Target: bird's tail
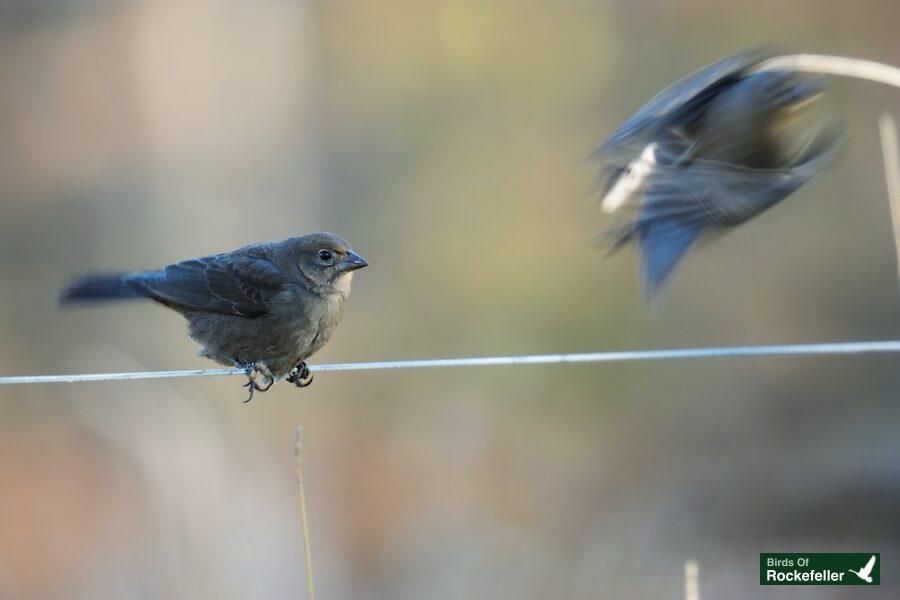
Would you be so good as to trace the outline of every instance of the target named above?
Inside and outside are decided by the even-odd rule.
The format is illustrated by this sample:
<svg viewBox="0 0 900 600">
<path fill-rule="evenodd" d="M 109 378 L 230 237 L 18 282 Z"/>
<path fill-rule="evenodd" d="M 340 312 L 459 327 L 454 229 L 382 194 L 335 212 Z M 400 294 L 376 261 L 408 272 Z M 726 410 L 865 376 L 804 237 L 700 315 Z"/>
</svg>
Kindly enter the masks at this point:
<svg viewBox="0 0 900 600">
<path fill-rule="evenodd" d="M 656 305 L 667 282 L 677 265 L 700 235 L 702 227 L 695 223 L 672 220 L 657 220 L 645 224 L 638 233 L 641 252 L 641 265 L 644 282 L 644 295 L 652 305 Z"/>
<path fill-rule="evenodd" d="M 106 300 L 143 297 L 138 287 L 133 285 L 131 274 L 120 273 L 116 274 L 102 274 L 88 275 L 76 280 L 64 288 L 60 293 L 59 300 L 61 304 L 102 301 Z"/>
</svg>

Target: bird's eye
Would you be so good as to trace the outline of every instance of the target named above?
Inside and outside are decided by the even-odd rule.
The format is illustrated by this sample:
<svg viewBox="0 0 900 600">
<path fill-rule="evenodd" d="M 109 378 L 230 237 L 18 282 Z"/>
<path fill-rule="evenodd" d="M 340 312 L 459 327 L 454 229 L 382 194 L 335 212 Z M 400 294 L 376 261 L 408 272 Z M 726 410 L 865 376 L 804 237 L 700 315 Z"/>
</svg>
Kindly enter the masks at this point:
<svg viewBox="0 0 900 600">
<path fill-rule="evenodd" d="M 317 252 L 318 258 L 324 262 L 328 262 L 332 260 L 333 255 L 331 251 L 323 249 Z"/>
</svg>

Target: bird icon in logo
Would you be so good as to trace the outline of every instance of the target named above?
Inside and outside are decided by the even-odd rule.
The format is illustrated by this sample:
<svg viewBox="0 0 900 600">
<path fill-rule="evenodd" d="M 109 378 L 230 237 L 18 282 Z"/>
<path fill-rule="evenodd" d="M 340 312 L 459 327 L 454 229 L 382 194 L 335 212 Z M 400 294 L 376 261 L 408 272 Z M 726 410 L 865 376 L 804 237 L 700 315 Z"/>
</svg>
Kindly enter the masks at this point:
<svg viewBox="0 0 900 600">
<path fill-rule="evenodd" d="M 858 576 L 859 578 L 868 583 L 872 583 L 873 579 L 871 576 L 871 573 L 875 565 L 876 561 L 876 556 L 872 555 L 868 562 L 864 567 L 857 571 L 850 569 L 848 571 Z"/>
</svg>

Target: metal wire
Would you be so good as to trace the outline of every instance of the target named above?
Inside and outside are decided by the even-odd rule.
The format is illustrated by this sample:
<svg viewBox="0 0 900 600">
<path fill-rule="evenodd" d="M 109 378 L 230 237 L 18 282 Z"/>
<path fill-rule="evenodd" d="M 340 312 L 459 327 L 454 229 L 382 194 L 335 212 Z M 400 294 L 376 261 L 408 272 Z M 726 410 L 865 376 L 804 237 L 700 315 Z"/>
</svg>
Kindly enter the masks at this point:
<svg viewBox="0 0 900 600">
<path fill-rule="evenodd" d="M 885 340 L 810 344 L 746 346 L 647 350 L 560 354 L 432 359 L 314 365 L 309 367 L 310 372 L 365 371 L 404 369 L 526 365 L 573 363 L 655 361 L 694 359 L 752 357 L 846 355 L 900 352 L 900 340 Z M 57 375 L 15 376 L 0 377 L 0 385 L 23 384 L 92 382 L 172 378 L 245 375 L 241 369 L 200 369 L 194 370 Z"/>
</svg>

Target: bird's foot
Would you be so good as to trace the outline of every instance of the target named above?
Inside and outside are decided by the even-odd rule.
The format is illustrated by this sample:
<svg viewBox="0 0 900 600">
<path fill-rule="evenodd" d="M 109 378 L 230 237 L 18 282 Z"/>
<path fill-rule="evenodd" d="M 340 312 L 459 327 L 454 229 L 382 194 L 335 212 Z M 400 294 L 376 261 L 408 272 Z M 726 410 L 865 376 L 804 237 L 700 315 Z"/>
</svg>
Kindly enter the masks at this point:
<svg viewBox="0 0 900 600">
<path fill-rule="evenodd" d="M 301 388 L 306 387 L 311 384 L 313 380 L 313 376 L 305 362 L 301 362 L 292 369 L 286 379 L 287 381 L 295 384 L 296 386 Z"/>
<path fill-rule="evenodd" d="M 248 378 L 248 382 L 242 386 L 249 388 L 249 397 L 243 402 L 246 403 L 252 400 L 255 391 L 259 391 L 264 392 L 269 390 L 275 382 L 275 378 L 264 364 L 255 362 L 245 363 L 236 361 L 235 366 L 240 369 L 243 369 Z M 264 387 L 257 382 L 257 377 L 261 375 L 264 382 Z"/>
</svg>

